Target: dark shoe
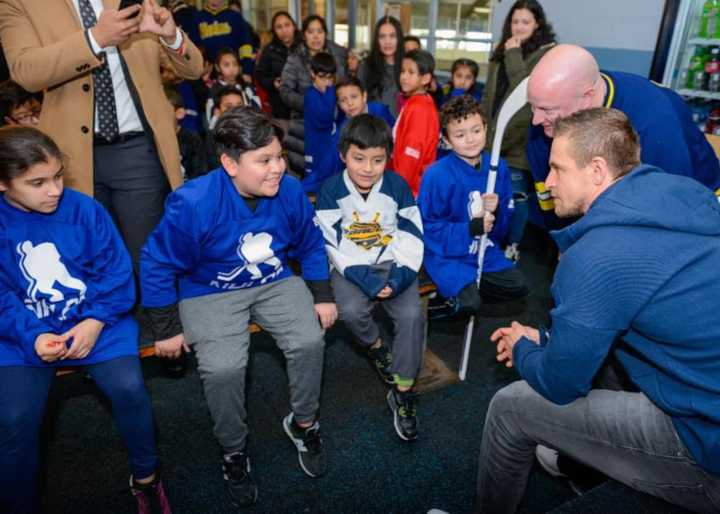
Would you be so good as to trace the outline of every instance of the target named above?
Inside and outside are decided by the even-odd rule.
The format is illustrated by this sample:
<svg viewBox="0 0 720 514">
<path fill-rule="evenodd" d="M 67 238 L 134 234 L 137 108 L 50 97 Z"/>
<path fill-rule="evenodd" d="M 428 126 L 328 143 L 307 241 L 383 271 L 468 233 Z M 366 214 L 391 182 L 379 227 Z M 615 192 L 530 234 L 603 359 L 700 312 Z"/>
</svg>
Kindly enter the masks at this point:
<svg viewBox="0 0 720 514">
<path fill-rule="evenodd" d="M 459 314 L 459 303 L 456 298 L 443 298 L 439 294 L 431 299 L 428 304 L 427 314 L 428 320 L 452 320 Z"/>
<path fill-rule="evenodd" d="M 403 441 L 413 441 L 417 439 L 417 430 L 416 407 L 417 395 L 414 391 L 401 392 L 394 388 L 388 391 L 387 398 L 388 406 L 393 414 L 395 431 Z"/>
<path fill-rule="evenodd" d="M 537 445 L 536 450 L 536 457 L 541 467 L 552 476 L 567 479 L 569 485 L 575 494 L 579 496 L 605 482 L 608 479 L 602 473 L 579 462 L 565 455 L 561 454 L 556 450 L 542 445 Z"/>
<path fill-rule="evenodd" d="M 296 447 L 298 452 L 298 459 L 301 467 L 306 474 L 311 477 L 320 477 L 326 473 L 327 467 L 326 456 L 319 430 L 321 429 L 317 420 L 309 428 L 302 428 L 295 423 L 293 412 L 283 419 L 283 427 L 286 433 Z"/>
<path fill-rule="evenodd" d="M 234 506 L 239 507 L 246 507 L 252 505 L 257 501 L 258 489 L 250 473 L 250 465 L 249 458 L 245 451 L 222 455 L 223 476 L 228 493 Z"/>
<path fill-rule="evenodd" d="M 379 347 L 375 348 L 368 348 L 368 358 L 370 359 L 381 378 L 386 384 L 394 385 L 394 380 L 392 372 L 393 356 L 389 348 L 385 345 L 381 343 Z"/>
<path fill-rule="evenodd" d="M 138 484 L 131 476 L 130 483 L 131 491 L 137 502 L 138 514 L 172 514 L 168 500 L 161 481 L 158 477 L 148 484 Z"/>
</svg>

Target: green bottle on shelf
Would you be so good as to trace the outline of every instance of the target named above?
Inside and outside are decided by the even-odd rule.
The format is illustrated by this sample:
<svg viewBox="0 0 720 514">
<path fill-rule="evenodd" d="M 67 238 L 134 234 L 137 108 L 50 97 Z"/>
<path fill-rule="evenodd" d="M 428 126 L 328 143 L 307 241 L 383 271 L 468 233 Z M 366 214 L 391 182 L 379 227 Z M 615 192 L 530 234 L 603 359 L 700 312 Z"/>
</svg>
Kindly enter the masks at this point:
<svg viewBox="0 0 720 514">
<path fill-rule="evenodd" d="M 716 39 L 720 39 L 720 0 L 715 0 L 714 25 L 714 29 L 711 34 L 708 27 L 709 36 Z"/>
<path fill-rule="evenodd" d="M 710 24 L 711 18 L 713 18 L 715 14 L 716 0 L 706 0 L 703 4 L 700 16 L 700 20 L 698 33 L 698 37 L 702 38 L 706 38 L 710 37 L 711 33 L 710 28 Z M 712 33 L 716 32 L 713 29 Z"/>
<path fill-rule="evenodd" d="M 688 67 L 687 74 L 687 80 L 686 87 L 689 89 L 702 89 L 705 77 L 705 64 L 708 58 L 707 48 L 700 46 L 696 46 Z"/>
</svg>

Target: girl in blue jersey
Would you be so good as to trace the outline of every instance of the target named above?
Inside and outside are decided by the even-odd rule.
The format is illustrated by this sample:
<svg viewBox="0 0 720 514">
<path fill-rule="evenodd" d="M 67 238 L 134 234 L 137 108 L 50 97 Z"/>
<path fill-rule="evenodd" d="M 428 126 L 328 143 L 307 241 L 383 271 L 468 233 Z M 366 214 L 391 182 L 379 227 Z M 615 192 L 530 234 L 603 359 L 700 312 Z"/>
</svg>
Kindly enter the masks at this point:
<svg viewBox="0 0 720 514">
<path fill-rule="evenodd" d="M 216 148 L 222 167 L 185 184 L 168 198 L 163 219 L 148 239 L 141 256 L 142 299 L 155 328 L 157 354 L 176 358 L 190 344 L 196 355 L 207 403 L 214 421 L 214 433 L 221 446 L 225 483 L 233 504 L 244 507 L 257 501 L 257 487 L 251 475 L 246 445 L 245 377 L 249 343 L 248 322 L 254 320 L 273 336 L 286 357 L 292 411 L 283 419 L 283 428 L 296 447 L 301 468 L 312 478 L 325 474 L 325 456 L 317 418 L 324 352 L 323 330 L 332 325 L 337 316 L 329 280 L 328 263 L 323 240 L 314 211 L 298 180 L 284 175 L 286 166 L 277 131 L 268 116 L 245 106 L 227 111 L 219 120 L 214 132 Z M 302 279 L 292 273 L 289 258 L 301 264 Z"/>
<path fill-rule="evenodd" d="M 135 298 L 131 259 L 107 212 L 91 198 L 63 187 L 63 156 L 54 142 L 40 131 L 29 127 L 7 127 L 0 130 L 0 512 L 14 514 L 34 512 L 36 500 L 36 477 L 38 469 L 38 437 L 50 386 L 58 366 L 83 366 L 112 403 L 114 419 L 129 453 L 132 473 L 131 486 L 141 514 L 155 512 L 170 513 L 170 507 L 157 473 L 157 453 L 151 404 L 144 385 L 137 351 L 138 329 L 130 314 Z M 151 503 L 160 510 L 151 511 Z"/>
</svg>

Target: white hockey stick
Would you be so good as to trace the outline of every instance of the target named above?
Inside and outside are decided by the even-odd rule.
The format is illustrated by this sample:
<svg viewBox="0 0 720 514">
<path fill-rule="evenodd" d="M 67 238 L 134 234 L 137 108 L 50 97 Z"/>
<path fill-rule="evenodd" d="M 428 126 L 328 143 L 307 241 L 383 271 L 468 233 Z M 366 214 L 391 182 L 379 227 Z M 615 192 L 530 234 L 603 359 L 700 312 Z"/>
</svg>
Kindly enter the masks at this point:
<svg viewBox="0 0 720 514">
<path fill-rule="evenodd" d="M 507 98 L 500 109 L 494 134 L 486 193 L 494 193 L 496 178 L 499 163 L 501 146 L 505 130 L 509 121 L 527 102 L 527 88 L 528 78 L 525 78 L 512 92 Z M 475 320 L 474 314 L 466 324 L 462 356 L 459 368 L 459 377 L 462 382 L 466 377 Z M 479 288 L 482 274 L 484 256 L 488 242 L 488 235 L 483 233 L 478 248 L 478 269 L 476 283 Z"/>
</svg>

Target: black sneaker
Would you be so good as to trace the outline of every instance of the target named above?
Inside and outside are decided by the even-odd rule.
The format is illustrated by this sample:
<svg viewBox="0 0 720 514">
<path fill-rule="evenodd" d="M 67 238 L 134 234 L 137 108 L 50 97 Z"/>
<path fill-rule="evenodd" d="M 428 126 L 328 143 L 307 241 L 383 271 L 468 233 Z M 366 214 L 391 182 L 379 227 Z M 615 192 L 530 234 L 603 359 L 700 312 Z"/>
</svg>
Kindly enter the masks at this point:
<svg viewBox="0 0 720 514">
<path fill-rule="evenodd" d="M 327 469 L 326 457 L 320 432 L 320 426 L 317 420 L 309 428 L 302 428 L 295 423 L 292 411 L 283 421 L 283 427 L 286 433 L 296 447 L 298 452 L 298 459 L 301 467 L 306 474 L 311 477 L 319 477 L 325 474 Z"/>
<path fill-rule="evenodd" d="M 258 489 L 256 484 L 250 474 L 251 469 L 249 458 L 245 451 L 241 451 L 223 455 L 222 459 L 223 475 L 228 493 L 234 506 L 239 507 L 246 507 L 252 505 L 256 502 L 258 494 Z"/>
<path fill-rule="evenodd" d="M 368 356 L 382 380 L 387 384 L 394 385 L 394 380 L 392 372 L 393 356 L 389 348 L 385 345 L 381 343 L 379 347 L 375 348 L 370 347 L 368 350 Z"/>
<path fill-rule="evenodd" d="M 387 399 L 388 405 L 393 414 L 395 430 L 400 438 L 405 441 L 413 441 L 417 439 L 417 429 L 416 408 L 417 394 L 411 391 L 401 392 L 394 388 L 387 393 Z"/>
<path fill-rule="evenodd" d="M 459 313 L 459 303 L 455 297 L 447 298 L 443 298 L 438 294 L 428 302 L 427 314 L 428 320 L 451 320 L 456 318 Z"/>
</svg>

